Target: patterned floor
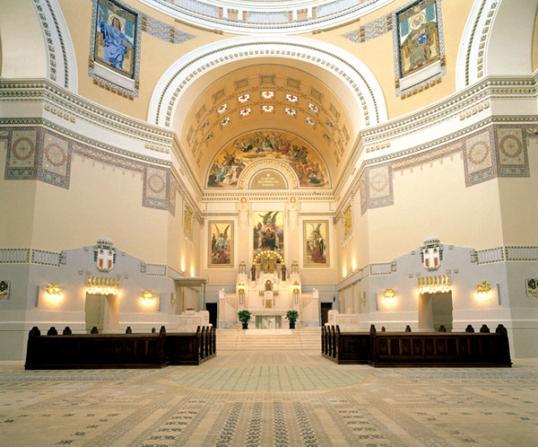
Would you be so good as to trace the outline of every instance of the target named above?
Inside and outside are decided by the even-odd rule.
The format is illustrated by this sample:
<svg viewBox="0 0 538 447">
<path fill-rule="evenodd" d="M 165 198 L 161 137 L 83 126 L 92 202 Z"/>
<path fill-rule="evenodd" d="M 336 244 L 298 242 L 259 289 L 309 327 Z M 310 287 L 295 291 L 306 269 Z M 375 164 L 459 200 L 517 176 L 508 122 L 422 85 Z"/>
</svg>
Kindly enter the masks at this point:
<svg viewBox="0 0 538 447">
<path fill-rule="evenodd" d="M 400 446 L 538 446 L 538 360 L 517 361 L 513 369 L 378 369 L 357 365 L 339 366 L 323 358 L 316 352 L 225 352 L 199 367 L 170 367 L 160 370 L 25 371 L 19 366 L 0 365 L 0 446 L 133 446 L 156 447 L 179 446 L 353 446 L 375 447 Z"/>
</svg>

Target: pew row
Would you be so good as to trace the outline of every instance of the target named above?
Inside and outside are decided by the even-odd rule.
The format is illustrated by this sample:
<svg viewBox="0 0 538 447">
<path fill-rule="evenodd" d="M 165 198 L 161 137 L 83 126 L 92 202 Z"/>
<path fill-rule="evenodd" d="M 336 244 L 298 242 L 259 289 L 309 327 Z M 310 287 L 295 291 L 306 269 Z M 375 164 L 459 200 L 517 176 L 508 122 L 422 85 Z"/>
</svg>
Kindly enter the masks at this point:
<svg viewBox="0 0 538 447">
<path fill-rule="evenodd" d="M 321 349 L 322 355 L 327 358 L 340 364 L 368 364 L 375 367 L 419 367 L 434 366 L 475 367 L 511 367 L 511 362 L 507 332 L 503 325 L 499 325 L 494 333 L 490 333 L 489 328 L 484 324 L 479 333 L 475 333 L 471 325 L 467 327 L 466 332 L 460 333 L 436 332 L 426 332 L 413 333 L 409 330 L 402 332 L 377 332 L 373 324 L 369 332 L 341 332 L 338 326 L 322 326 Z"/>
<path fill-rule="evenodd" d="M 197 365 L 216 356 L 216 333 L 213 327 L 198 327 L 196 333 L 167 333 L 163 325 L 158 333 L 154 331 L 149 334 L 134 334 L 128 327 L 125 334 L 99 334 L 95 327 L 90 334 L 73 334 L 67 326 L 60 336 L 54 327 L 50 328 L 46 335 L 42 335 L 37 326 L 31 329 L 28 339 L 25 369 L 91 369 L 114 368 L 160 368 L 170 365 Z"/>
</svg>

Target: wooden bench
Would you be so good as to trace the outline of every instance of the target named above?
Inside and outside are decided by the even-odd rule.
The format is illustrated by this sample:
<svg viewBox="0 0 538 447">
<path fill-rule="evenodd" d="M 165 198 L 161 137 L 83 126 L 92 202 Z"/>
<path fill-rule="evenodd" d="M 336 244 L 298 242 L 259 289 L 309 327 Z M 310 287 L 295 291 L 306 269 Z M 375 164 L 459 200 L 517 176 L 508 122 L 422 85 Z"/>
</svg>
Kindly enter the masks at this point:
<svg viewBox="0 0 538 447">
<path fill-rule="evenodd" d="M 195 333 L 167 333 L 164 325 L 157 334 L 155 330 L 150 334 L 133 334 L 129 326 L 124 334 L 99 334 L 96 328 L 92 329 L 91 334 L 73 334 L 67 326 L 61 336 L 53 326 L 44 336 L 36 326 L 30 331 L 28 340 L 25 369 L 86 369 L 109 368 L 159 368 L 169 365 L 196 365 L 216 355 L 216 330 L 208 326 L 199 327 Z"/>
<path fill-rule="evenodd" d="M 490 333 L 489 328 L 484 324 L 479 333 L 475 333 L 470 325 L 464 333 L 435 332 L 431 333 L 413 333 L 408 329 L 404 332 L 377 332 L 375 326 L 372 325 L 370 332 L 351 332 L 341 333 L 338 326 L 333 327 L 329 326 L 322 329 L 322 355 L 338 363 L 353 363 L 357 364 L 366 363 L 374 367 L 399 366 L 457 366 L 508 367 L 512 365 L 510 357 L 507 332 L 503 325 L 499 325 L 494 333 Z"/>
</svg>

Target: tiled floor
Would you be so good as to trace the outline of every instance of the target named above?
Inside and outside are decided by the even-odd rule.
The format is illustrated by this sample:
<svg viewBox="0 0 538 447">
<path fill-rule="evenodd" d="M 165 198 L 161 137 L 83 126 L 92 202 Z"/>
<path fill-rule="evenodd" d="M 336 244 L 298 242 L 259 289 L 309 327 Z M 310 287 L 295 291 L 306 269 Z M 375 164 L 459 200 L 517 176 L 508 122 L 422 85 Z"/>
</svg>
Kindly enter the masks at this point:
<svg viewBox="0 0 538 447">
<path fill-rule="evenodd" d="M 24 371 L 21 366 L 0 366 L 0 446 L 7 446 L 191 446 L 414 446 L 538 446 L 538 360 L 517 361 L 512 369 L 376 369 L 359 365 L 339 366 L 322 358 L 318 352 L 224 352 L 199 367 L 170 367 L 160 370 Z"/>
</svg>

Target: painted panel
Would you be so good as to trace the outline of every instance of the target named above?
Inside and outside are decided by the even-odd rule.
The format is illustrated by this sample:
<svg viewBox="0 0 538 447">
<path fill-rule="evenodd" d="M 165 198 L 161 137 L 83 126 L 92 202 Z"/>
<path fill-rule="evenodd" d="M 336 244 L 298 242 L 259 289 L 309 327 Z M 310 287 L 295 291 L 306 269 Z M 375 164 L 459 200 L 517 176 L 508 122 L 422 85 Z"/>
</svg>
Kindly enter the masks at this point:
<svg viewBox="0 0 538 447">
<path fill-rule="evenodd" d="M 323 220 L 319 221 L 304 221 L 303 228 L 304 266 L 320 267 L 329 265 L 329 224 L 327 220 Z"/>
<path fill-rule="evenodd" d="M 210 221 L 208 224 L 209 233 L 208 238 L 209 243 L 208 260 L 208 265 L 211 267 L 218 267 L 233 266 L 234 226 L 233 221 Z"/>
</svg>

